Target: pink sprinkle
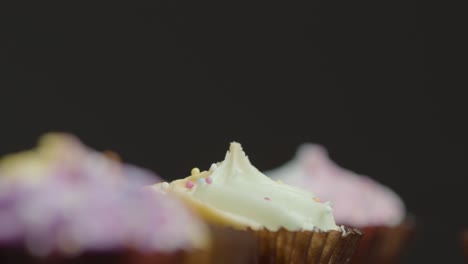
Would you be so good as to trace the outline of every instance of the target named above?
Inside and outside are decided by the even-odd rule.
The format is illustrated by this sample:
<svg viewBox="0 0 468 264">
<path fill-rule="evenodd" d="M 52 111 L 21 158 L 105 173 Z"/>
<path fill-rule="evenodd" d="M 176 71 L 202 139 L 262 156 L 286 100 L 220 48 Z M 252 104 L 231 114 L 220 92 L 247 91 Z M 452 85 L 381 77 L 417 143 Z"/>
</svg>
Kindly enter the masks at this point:
<svg viewBox="0 0 468 264">
<path fill-rule="evenodd" d="M 190 189 L 194 187 L 194 183 L 191 181 L 187 181 L 185 185 L 186 187 L 186 188 Z"/>
<path fill-rule="evenodd" d="M 204 180 L 206 180 L 207 184 L 211 184 L 213 181 L 211 177 L 208 177 Z"/>
<path fill-rule="evenodd" d="M 268 197 L 264 197 L 265 200 L 269 201 L 272 200 Z"/>
</svg>

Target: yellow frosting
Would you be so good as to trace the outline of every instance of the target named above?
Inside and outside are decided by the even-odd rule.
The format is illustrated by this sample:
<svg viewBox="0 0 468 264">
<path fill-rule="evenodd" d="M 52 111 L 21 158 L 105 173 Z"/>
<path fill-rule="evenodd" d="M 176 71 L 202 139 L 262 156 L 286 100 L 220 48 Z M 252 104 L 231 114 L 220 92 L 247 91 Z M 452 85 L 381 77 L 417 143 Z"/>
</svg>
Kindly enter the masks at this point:
<svg viewBox="0 0 468 264">
<path fill-rule="evenodd" d="M 312 193 L 271 180 L 252 165 L 242 149 L 241 144 L 232 142 L 223 162 L 211 166 L 210 170 L 201 172 L 197 167 L 192 170 L 192 175 L 184 179 L 174 181 L 170 183 L 161 183 L 153 186 L 154 189 L 165 192 L 173 192 L 180 195 L 186 201 L 198 210 L 201 215 L 210 222 L 242 229 L 248 228 L 257 229 L 265 228 L 273 231 L 283 227 L 291 231 L 302 230 L 312 230 L 316 228 L 323 230 L 337 230 L 330 205 L 326 203 L 321 203 Z"/>
</svg>

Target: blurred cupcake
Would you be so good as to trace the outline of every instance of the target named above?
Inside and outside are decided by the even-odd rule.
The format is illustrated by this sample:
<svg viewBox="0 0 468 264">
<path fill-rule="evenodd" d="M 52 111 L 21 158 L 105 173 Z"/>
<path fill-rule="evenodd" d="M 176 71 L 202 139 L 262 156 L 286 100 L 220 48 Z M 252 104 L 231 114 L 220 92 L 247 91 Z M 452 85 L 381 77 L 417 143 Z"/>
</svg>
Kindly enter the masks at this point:
<svg viewBox="0 0 468 264">
<path fill-rule="evenodd" d="M 468 228 L 465 229 L 461 231 L 461 236 L 460 236 L 462 248 L 465 257 L 465 261 L 467 261 L 468 263 Z"/>
<path fill-rule="evenodd" d="M 334 210 L 334 216 L 337 223 L 359 228 L 364 231 L 364 237 L 357 249 L 352 263 L 397 263 L 413 232 L 413 220 L 407 216 L 404 204 L 399 196 L 390 189 L 365 176 L 357 174 L 336 165 L 329 157 L 326 150 L 322 146 L 311 144 L 304 144 L 299 148 L 295 159 L 274 170 L 264 172 L 272 178 L 312 192 L 321 198 L 332 203 Z"/>
<path fill-rule="evenodd" d="M 41 138 L 37 149 L 7 156 L 0 160 L 0 259 L 2 264 L 11 263 L 183 263 L 190 259 L 190 254 L 207 247 L 210 243 L 206 227 L 178 200 L 166 195 L 145 191 L 142 187 L 158 180 L 155 175 L 146 170 L 118 162 L 83 146 L 76 138 L 65 134 L 50 134 Z"/>
<path fill-rule="evenodd" d="M 217 226 L 222 226 L 243 231 L 254 235 L 257 241 L 257 263 L 346 263 L 349 259 L 362 234 L 357 230 L 335 225 L 332 210 L 329 204 L 321 203 L 318 198 L 308 192 L 276 182 L 264 175 L 253 166 L 238 143 L 231 143 L 230 149 L 227 153 L 224 161 L 216 164 L 212 164 L 209 170 L 201 172 L 196 167 L 192 171 L 192 175 L 184 179 L 154 185 L 155 189 L 177 194 L 193 207 L 210 223 Z"/>
</svg>

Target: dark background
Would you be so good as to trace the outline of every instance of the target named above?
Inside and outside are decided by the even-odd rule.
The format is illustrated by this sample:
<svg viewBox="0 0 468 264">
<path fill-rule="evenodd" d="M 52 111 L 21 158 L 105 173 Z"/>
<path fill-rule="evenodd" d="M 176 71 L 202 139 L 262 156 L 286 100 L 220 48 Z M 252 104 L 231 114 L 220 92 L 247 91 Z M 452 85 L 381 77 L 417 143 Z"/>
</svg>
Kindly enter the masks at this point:
<svg viewBox="0 0 468 264">
<path fill-rule="evenodd" d="M 212 162 L 222 160 L 231 140 L 241 141 L 254 164 L 261 170 L 271 169 L 290 159 L 301 142 L 317 142 L 327 146 L 333 159 L 346 168 L 369 175 L 397 191 L 406 202 L 409 211 L 416 215 L 419 226 L 418 234 L 404 263 L 461 263 L 463 259 L 457 233 L 468 221 L 466 206 L 466 183 L 467 131 L 462 125 L 467 116 L 463 98 L 446 90 L 435 68 L 441 58 L 432 15 L 426 8 L 415 3 L 368 3 L 320 1 L 257 4 L 189 1 L 157 2 L 150 7 L 136 8 L 127 6 L 87 7 L 64 5 L 1 8 L 0 93 L 0 155 L 32 147 L 38 136 L 47 131 L 68 131 L 77 135 L 88 145 L 100 150 L 111 149 L 117 151 L 126 161 L 150 168 L 166 179 L 186 176 L 193 166 L 207 168 Z"/>
</svg>

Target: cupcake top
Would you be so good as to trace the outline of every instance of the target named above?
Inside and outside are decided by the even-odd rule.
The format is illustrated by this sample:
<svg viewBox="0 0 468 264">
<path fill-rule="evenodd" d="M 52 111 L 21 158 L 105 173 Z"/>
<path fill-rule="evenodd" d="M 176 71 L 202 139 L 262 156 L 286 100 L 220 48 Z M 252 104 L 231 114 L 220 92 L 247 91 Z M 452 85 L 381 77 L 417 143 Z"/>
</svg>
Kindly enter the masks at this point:
<svg viewBox="0 0 468 264">
<path fill-rule="evenodd" d="M 327 203 L 322 203 L 311 193 L 272 180 L 256 169 L 250 162 L 239 143 L 232 142 L 223 162 L 212 164 L 209 170 L 201 172 L 196 167 L 192 171 L 192 175 L 184 179 L 174 181 L 170 183 L 161 183 L 154 186 L 157 190 L 165 192 L 174 192 L 178 194 L 191 204 L 197 208 L 199 212 L 212 222 L 241 229 L 250 228 L 257 230 L 264 228 L 275 231 L 282 227 L 291 231 L 320 229 L 324 230 L 339 230 L 334 221 L 331 207 Z"/>
<path fill-rule="evenodd" d="M 144 185 L 152 184 L 159 179 L 149 171 L 119 162 L 84 146 L 75 137 L 64 134 L 49 134 L 41 138 L 37 149 L 10 155 L 0 160 L 0 246 L 25 246 L 33 255 L 44 256 L 54 252 L 67 255 L 73 255 L 85 251 L 132 249 L 144 252 L 167 252 L 203 247 L 208 243 L 205 226 L 181 203 L 173 197 L 159 193 L 150 192 L 144 189 Z"/>
<path fill-rule="evenodd" d="M 323 199 L 331 201 L 334 209 L 334 216 L 337 223 L 349 225 L 356 227 L 373 226 L 380 226 L 378 225 L 391 226 L 397 225 L 402 221 L 406 214 L 404 204 L 397 194 L 388 188 L 365 176 L 357 174 L 351 171 L 341 168 L 330 159 L 327 152 L 322 146 L 313 144 L 304 144 L 298 150 L 296 157 L 291 161 L 276 169 L 264 173 L 274 179 L 279 179 L 287 183 L 304 189 L 313 192 Z"/>
</svg>

